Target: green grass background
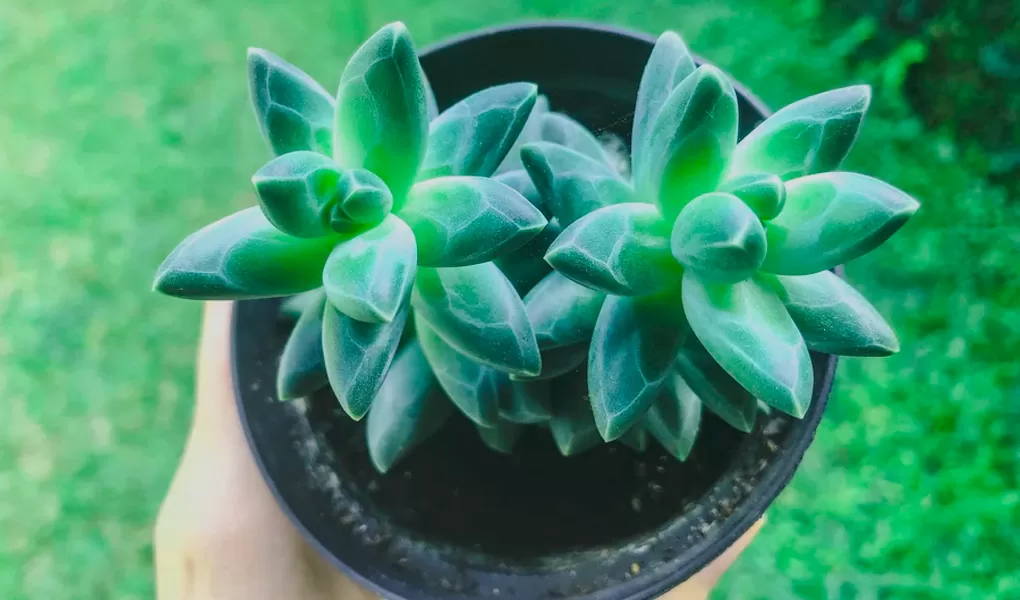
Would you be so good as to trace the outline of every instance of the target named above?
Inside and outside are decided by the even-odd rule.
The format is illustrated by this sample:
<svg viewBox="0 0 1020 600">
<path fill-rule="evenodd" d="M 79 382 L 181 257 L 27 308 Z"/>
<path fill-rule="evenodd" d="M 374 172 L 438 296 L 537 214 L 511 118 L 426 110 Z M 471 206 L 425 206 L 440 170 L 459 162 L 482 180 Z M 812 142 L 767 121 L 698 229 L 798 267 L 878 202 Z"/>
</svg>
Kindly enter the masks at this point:
<svg viewBox="0 0 1020 600">
<path fill-rule="evenodd" d="M 1020 203 L 987 183 L 985 156 L 945 131 L 927 131 L 902 103 L 901 86 L 911 55 L 902 53 L 850 68 L 846 60 L 868 31 L 827 17 L 819 0 L 637 0 L 485 0 L 308 0 L 300 3 L 265 0 L 32 0 L 0 2 L 0 597 L 12 600 L 121 599 L 152 597 L 151 525 L 184 441 L 192 404 L 192 368 L 200 306 L 150 294 L 151 273 L 166 254 L 187 232 L 252 202 L 247 179 L 268 156 L 246 101 L 245 47 L 265 46 L 303 67 L 328 87 L 335 86 L 347 55 L 375 28 L 393 19 L 407 22 L 419 45 L 485 25 L 538 17 L 586 18 L 655 32 L 667 26 L 681 32 L 695 50 L 734 73 L 774 107 L 833 86 L 866 80 L 877 87 L 874 110 L 847 166 L 888 180 L 920 198 L 923 209 L 888 245 L 849 266 L 848 277 L 893 321 L 904 351 L 889 360 L 845 360 L 823 425 L 797 476 L 769 512 L 769 524 L 719 588 L 717 598 L 948 599 L 1020 598 L 1020 277 Z"/>
</svg>

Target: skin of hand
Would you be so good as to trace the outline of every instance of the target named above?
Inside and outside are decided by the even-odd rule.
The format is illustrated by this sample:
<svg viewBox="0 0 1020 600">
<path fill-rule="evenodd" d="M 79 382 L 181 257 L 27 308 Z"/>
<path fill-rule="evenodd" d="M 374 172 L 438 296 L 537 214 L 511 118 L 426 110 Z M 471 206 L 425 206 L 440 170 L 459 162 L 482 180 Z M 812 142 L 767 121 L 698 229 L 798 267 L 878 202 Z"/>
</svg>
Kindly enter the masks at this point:
<svg viewBox="0 0 1020 600">
<path fill-rule="evenodd" d="M 163 600 L 365 600 L 376 598 L 329 565 L 304 539 L 283 514 L 263 480 L 248 447 L 238 417 L 231 378 L 229 343 L 232 302 L 209 302 L 205 307 L 197 369 L 196 404 L 190 434 L 180 463 L 157 518 L 154 537 L 157 598 Z M 763 522 L 759 521 L 722 555 L 689 580 L 661 597 L 667 600 L 704 600 L 723 574 L 756 535 Z"/>
</svg>

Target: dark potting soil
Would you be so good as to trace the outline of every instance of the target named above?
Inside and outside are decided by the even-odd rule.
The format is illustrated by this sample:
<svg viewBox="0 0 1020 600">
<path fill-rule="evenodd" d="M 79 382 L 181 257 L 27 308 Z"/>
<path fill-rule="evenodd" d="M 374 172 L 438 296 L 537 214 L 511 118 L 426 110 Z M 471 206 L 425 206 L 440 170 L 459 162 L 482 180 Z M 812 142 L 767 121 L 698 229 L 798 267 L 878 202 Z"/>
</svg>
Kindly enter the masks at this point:
<svg viewBox="0 0 1020 600">
<path fill-rule="evenodd" d="M 740 434 L 712 416 L 706 416 L 698 443 L 686 462 L 677 461 L 652 442 L 643 454 L 619 443 L 605 444 L 573 457 L 561 457 L 547 429 L 529 426 L 511 455 L 498 454 L 485 446 L 468 420 L 457 414 L 441 431 L 413 451 L 389 473 L 380 476 L 369 460 L 363 426 L 352 422 L 340 409 L 331 393 L 325 390 L 310 401 L 307 418 L 334 454 L 336 474 L 352 490 L 361 490 L 363 503 L 370 505 L 394 525 L 427 539 L 515 559 L 520 559 L 617 544 L 658 528 L 700 497 L 725 470 L 733 447 L 740 444 Z"/>
</svg>

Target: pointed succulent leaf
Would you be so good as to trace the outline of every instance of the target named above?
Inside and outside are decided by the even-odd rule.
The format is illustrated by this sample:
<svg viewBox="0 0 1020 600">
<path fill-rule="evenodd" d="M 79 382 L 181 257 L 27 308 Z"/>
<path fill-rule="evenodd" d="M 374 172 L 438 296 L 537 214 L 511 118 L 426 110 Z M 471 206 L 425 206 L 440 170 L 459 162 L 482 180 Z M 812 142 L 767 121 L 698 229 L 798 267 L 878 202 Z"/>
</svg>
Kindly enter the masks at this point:
<svg viewBox="0 0 1020 600">
<path fill-rule="evenodd" d="M 280 314 L 283 319 L 293 321 L 297 321 L 309 305 L 315 303 L 318 299 L 322 291 L 321 288 L 286 297 L 282 301 L 280 307 Z"/>
<path fill-rule="evenodd" d="M 688 457 L 696 439 L 700 425 L 702 404 L 695 392 L 690 388 L 682 377 L 673 374 L 668 388 L 659 397 L 649 410 L 644 421 L 645 426 L 650 434 L 674 457 L 682 461 Z"/>
<path fill-rule="evenodd" d="M 500 174 L 524 168 L 521 158 L 521 150 L 525 144 L 541 141 L 541 117 L 549 111 L 549 102 L 547 96 L 539 95 L 528 117 L 524 127 L 514 143 L 495 173 Z"/>
<path fill-rule="evenodd" d="M 416 271 L 416 249 L 414 236 L 409 228 L 397 217 L 391 215 L 381 224 L 351 239 L 342 242 L 335 247 L 329 257 L 322 272 L 322 283 L 330 303 L 349 317 L 366 322 L 390 322 L 407 299 Z"/>
<path fill-rule="evenodd" d="M 727 76 L 713 66 L 705 65 L 686 78 L 672 91 L 655 120 L 649 135 L 644 160 L 647 164 L 639 169 L 636 183 L 638 199 L 657 202 L 667 219 L 673 220 L 685 204 L 701 194 L 714 191 L 721 181 L 737 138 L 737 102 L 733 87 Z"/>
<path fill-rule="evenodd" d="M 683 306 L 692 329 L 711 356 L 738 382 L 756 397 L 777 409 L 798 418 L 803 417 L 810 403 L 813 387 L 813 370 L 807 348 L 796 326 L 777 295 L 754 279 L 750 279 L 730 285 L 706 283 L 689 270 L 683 277 Z"/>
<path fill-rule="evenodd" d="M 285 233 L 298 237 L 308 238 L 329 235 L 333 232 L 328 226 L 329 216 L 335 202 L 337 189 L 342 173 L 330 157 L 311 151 L 295 151 L 276 157 L 257 171 L 252 179 L 263 213 L 272 224 Z"/>
<path fill-rule="evenodd" d="M 448 344 L 423 319 L 417 318 L 415 324 L 419 343 L 440 385 L 452 401 L 467 417 L 480 426 L 490 427 L 497 424 L 500 398 L 503 391 L 504 378 L 495 369 L 477 362 L 458 352 Z"/>
<path fill-rule="evenodd" d="M 850 150 L 857 136 L 861 123 L 870 103 L 871 91 L 868 85 L 857 85 L 829 91 L 800 100 L 781 109 L 757 127 L 739 143 L 732 156 L 729 175 L 736 176 L 752 173 L 767 173 L 779 175 L 784 181 L 810 174 L 834 170 L 839 166 Z"/>
<path fill-rule="evenodd" d="M 583 369 L 579 371 L 554 380 L 552 393 L 553 399 L 553 415 L 548 424 L 551 434 L 558 449 L 563 456 L 573 456 L 592 448 L 602 442 L 592 414 L 592 410 L 586 399 L 586 374 Z"/>
<path fill-rule="evenodd" d="M 419 181 L 444 176 L 492 176 L 522 131 L 535 103 L 538 88 L 532 83 L 512 83 L 487 88 L 466 98 L 444 112 L 430 124 L 427 153 L 418 175 Z"/>
<path fill-rule="evenodd" d="M 580 219 L 565 229 L 550 247 L 546 255 L 547 262 L 561 274 L 587 287 L 618 295 L 644 295 L 659 291 L 678 282 L 682 274 L 682 268 L 673 257 L 669 248 L 670 223 L 664 220 L 658 210 L 653 205 L 642 203 L 625 203 L 600 209 Z"/>
<path fill-rule="evenodd" d="M 540 233 L 547 223 L 545 217 L 533 205 L 511 188 L 488 178 L 452 176 L 433 179 L 415 184 L 410 193 L 407 203 L 399 212 L 400 217 L 409 225 L 417 240 L 419 265 L 435 267 L 451 267 L 471 265 L 489 261 L 503 253 L 517 249 Z"/>
<path fill-rule="evenodd" d="M 825 353 L 850 356 L 888 356 L 899 351 L 899 344 L 895 334 L 880 314 L 863 296 L 836 274 L 825 271 L 816 274 L 801 276 L 779 276 L 775 278 L 775 289 L 801 333 L 809 349 Z"/>
<path fill-rule="evenodd" d="M 609 159 L 601 143 L 592 132 L 575 120 L 561 113 L 549 112 L 541 116 L 541 137 L 542 141 L 558 144 L 576 151 L 603 164 L 609 164 Z"/>
<path fill-rule="evenodd" d="M 605 298 L 605 293 L 578 284 L 555 271 L 548 275 L 531 290 L 523 300 L 540 349 L 547 349 L 589 342 Z"/>
<path fill-rule="evenodd" d="M 325 294 L 318 289 L 303 310 L 284 347 L 277 373 L 277 392 L 280 400 L 287 401 L 307 396 L 328 385 L 323 349 L 322 337 Z"/>
<path fill-rule="evenodd" d="M 767 234 L 768 247 L 762 271 L 783 275 L 802 275 L 820 272 L 857 258 L 875 249 L 901 228 L 920 206 L 916 200 L 891 185 L 869 176 L 845 172 L 832 172 L 798 178 L 787 183 L 787 201 L 782 213 L 769 223 Z"/>
<path fill-rule="evenodd" d="M 493 263 L 485 263 L 475 266 L 438 269 L 420 268 L 412 293 L 412 302 L 416 310 L 416 319 L 427 321 L 440 337 L 455 349 L 473 359 L 510 374 L 533 376 L 541 373 L 541 359 L 537 343 L 522 300 L 509 281 Z"/>
<path fill-rule="evenodd" d="M 551 245 L 562 231 L 557 221 L 553 218 L 541 232 L 522 246 L 497 258 L 494 262 L 512 283 L 520 295 L 526 294 L 540 281 L 553 270 L 545 260 L 545 255 Z"/>
<path fill-rule="evenodd" d="M 524 432 L 524 427 L 517 423 L 502 421 L 498 421 L 493 427 L 486 427 L 476 426 L 480 437 L 485 445 L 494 451 L 504 454 L 511 454 L 515 445 L 520 437 Z"/>
<path fill-rule="evenodd" d="M 758 411 L 758 401 L 717 363 L 693 335 L 678 354 L 675 365 L 677 373 L 703 403 L 705 408 L 714 413 L 731 426 L 740 431 L 748 433 L 753 429 Z"/>
<path fill-rule="evenodd" d="M 667 377 L 671 373 L 674 358 L 689 331 L 681 306 L 679 294 L 671 291 L 658 296 L 634 297 L 610 296 L 605 301 L 594 331 L 589 354 L 588 380 L 590 400 L 595 421 L 603 439 L 610 441 L 616 439 L 641 420 L 645 413 L 658 396 Z"/>
<path fill-rule="evenodd" d="M 582 217 L 600 208 L 631 201 L 633 197 L 633 190 L 605 162 L 599 162 L 572 149 L 548 142 L 539 142 L 526 145 L 520 150 L 523 163 L 550 214 L 556 217 L 562 226 L 567 227 Z"/>
<path fill-rule="evenodd" d="M 327 303 L 323 320 L 323 351 L 329 383 L 343 410 L 354 420 L 360 420 L 368 411 L 389 369 L 397 350 L 409 310 L 407 302 L 402 306 L 391 321 L 386 323 L 369 323 L 351 318 Z"/>
<path fill-rule="evenodd" d="M 518 381 L 547 380 L 555 378 L 575 370 L 584 365 L 587 360 L 589 352 L 589 346 L 587 342 L 545 349 L 541 350 L 542 371 L 537 375 L 532 377 L 516 375 L 511 375 L 511 380 Z"/>
<path fill-rule="evenodd" d="M 638 423 L 622 435 L 618 440 L 637 452 L 642 453 L 647 449 L 648 443 L 648 432 L 642 423 Z"/>
<path fill-rule="evenodd" d="M 685 206 L 675 221 L 670 240 L 672 254 L 680 264 L 694 272 L 703 279 L 723 283 L 730 283 L 749 278 L 761 265 L 766 255 L 766 234 L 761 222 L 756 214 L 736 196 L 726 193 L 711 193 L 700 196 Z"/>
<path fill-rule="evenodd" d="M 269 222 L 257 206 L 236 213 L 209 225 L 190 235 L 174 249 L 157 270 L 153 286 L 154 290 L 170 296 L 203 300 L 217 300 L 284 296 L 320 287 L 322 269 L 334 245 L 343 238 L 336 235 L 311 239 L 303 239 L 284 234 Z"/>
<path fill-rule="evenodd" d="M 364 168 L 378 175 L 390 189 L 398 207 L 413 182 L 425 150 L 428 134 L 428 119 L 423 74 L 409 34 L 402 23 L 393 23 L 382 28 L 365 42 L 350 59 L 342 75 L 337 95 L 334 137 L 334 156 L 343 168 Z"/>
<path fill-rule="evenodd" d="M 776 175 L 757 173 L 752 173 L 733 178 L 724 182 L 718 191 L 731 193 L 739 198 L 762 220 L 771 220 L 780 214 L 785 203 L 786 190 L 782 180 Z"/>
<path fill-rule="evenodd" d="M 647 146 L 655 120 L 672 92 L 680 82 L 696 71 L 696 64 L 685 43 L 675 32 L 667 31 L 657 39 L 643 72 L 639 87 L 632 130 L 632 164 L 640 171 L 639 165 L 647 165 L 649 161 L 646 156 Z"/>
<path fill-rule="evenodd" d="M 535 380 L 533 381 L 509 381 L 503 389 L 503 393 L 500 399 L 499 414 L 502 419 L 513 423 L 526 424 L 532 424 L 548 421 L 551 417 L 551 401 L 550 382 L 543 380 Z"/>
<path fill-rule="evenodd" d="M 340 232 L 350 229 L 362 229 L 374 226 L 382 222 L 392 209 L 394 199 L 389 189 L 381 179 L 373 173 L 364 169 L 350 169 L 345 172 L 338 185 L 337 192 L 337 202 L 331 215 L 331 228 Z"/>
<path fill-rule="evenodd" d="M 251 101 L 262 133 L 273 152 L 277 155 L 298 151 L 312 151 L 327 155 L 332 155 L 332 135 L 334 112 L 334 100 L 325 89 L 304 72 L 270 52 L 250 47 L 248 51 L 248 70 Z"/>
<path fill-rule="evenodd" d="M 452 407 L 443 395 L 428 363 L 417 342 L 412 342 L 398 353 L 381 386 L 367 417 L 366 433 L 369 455 L 373 464 L 380 473 L 386 473 L 414 447 L 440 429 L 452 412 Z"/>
<path fill-rule="evenodd" d="M 494 180 L 507 186 L 514 190 L 530 202 L 536 208 L 543 212 L 546 217 L 550 216 L 546 211 L 545 206 L 539 193 L 527 172 L 523 169 L 519 169 L 502 173 L 493 177 Z"/>
</svg>

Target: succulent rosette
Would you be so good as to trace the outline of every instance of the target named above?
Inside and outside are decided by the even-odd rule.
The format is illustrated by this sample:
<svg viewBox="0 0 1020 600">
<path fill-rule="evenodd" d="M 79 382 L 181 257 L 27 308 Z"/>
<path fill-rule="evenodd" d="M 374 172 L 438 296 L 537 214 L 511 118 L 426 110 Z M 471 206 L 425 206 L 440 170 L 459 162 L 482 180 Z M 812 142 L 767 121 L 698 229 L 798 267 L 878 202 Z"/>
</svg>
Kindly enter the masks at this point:
<svg viewBox="0 0 1020 600">
<path fill-rule="evenodd" d="M 527 83 L 500 85 L 478 92 L 439 114 L 407 30 L 398 22 L 380 29 L 355 52 L 344 69 L 335 97 L 298 68 L 264 50 L 249 51 L 249 77 L 252 101 L 260 127 L 275 157 L 252 178 L 259 204 L 204 228 L 184 240 L 159 267 L 154 286 L 161 293 L 195 299 L 241 299 L 291 295 L 312 289 L 291 302 L 300 316 L 284 350 L 278 375 L 278 395 L 285 400 L 305 396 L 329 384 L 344 410 L 354 419 L 362 419 L 374 404 L 369 445 L 378 466 L 386 467 L 449 412 L 432 408 L 442 400 L 437 381 L 452 368 L 445 362 L 425 368 L 422 356 L 442 360 L 404 332 L 413 307 L 418 329 L 430 328 L 445 349 L 510 373 L 529 374 L 541 371 L 539 352 L 520 296 L 492 260 L 520 248 L 546 228 L 546 217 L 515 189 L 490 177 L 504 161 L 526 124 L 538 97 L 535 85 Z"/>
<path fill-rule="evenodd" d="M 905 223 L 919 204 L 904 192 L 866 175 L 837 170 L 852 147 L 871 98 L 867 85 L 838 89 L 800 100 L 775 113 L 738 142 L 738 102 L 731 80 L 714 66 L 698 66 L 680 37 L 668 31 L 657 40 L 639 86 L 632 133 L 630 181 L 585 154 L 559 144 L 537 143 L 523 146 L 522 159 L 554 222 L 564 228 L 546 252 L 546 260 L 555 269 L 524 298 L 543 355 L 587 344 L 587 389 L 596 429 L 604 440 L 639 439 L 643 429 L 679 459 L 686 458 L 697 434 L 702 405 L 736 428 L 748 432 L 754 424 L 759 402 L 798 418 L 804 416 L 812 397 L 813 373 L 809 351 L 856 356 L 882 356 L 898 351 L 896 336 L 880 315 L 858 292 L 829 270 L 875 249 Z"/>
</svg>

